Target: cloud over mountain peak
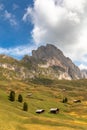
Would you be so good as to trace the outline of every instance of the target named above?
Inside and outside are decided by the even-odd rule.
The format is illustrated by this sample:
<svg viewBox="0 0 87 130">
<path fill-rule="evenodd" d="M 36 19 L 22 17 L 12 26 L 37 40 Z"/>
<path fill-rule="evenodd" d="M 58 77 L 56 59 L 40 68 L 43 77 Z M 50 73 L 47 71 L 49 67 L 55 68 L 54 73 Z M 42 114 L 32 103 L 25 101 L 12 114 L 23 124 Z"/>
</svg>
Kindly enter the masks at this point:
<svg viewBox="0 0 87 130">
<path fill-rule="evenodd" d="M 25 14 L 24 15 L 24 20 L 27 21 L 31 19 L 32 25 L 33 23 L 32 37 L 35 43 L 38 44 L 52 43 L 62 50 L 63 50 L 63 52 L 71 58 L 72 58 L 73 61 L 77 61 L 82 60 L 83 63 L 87 57 L 85 57 L 87 50 L 84 48 L 87 48 L 87 41 L 86 37 L 87 31 L 87 20 L 86 16 L 87 12 L 86 6 L 87 8 L 87 1 L 85 0 L 76 0 L 78 1 L 72 0 L 57 0 L 59 1 L 53 0 L 35 0 L 34 3 L 33 7 L 28 7 Z M 80 55 L 79 53 L 80 51 Z M 78 56 L 79 54 L 79 58 Z"/>
</svg>

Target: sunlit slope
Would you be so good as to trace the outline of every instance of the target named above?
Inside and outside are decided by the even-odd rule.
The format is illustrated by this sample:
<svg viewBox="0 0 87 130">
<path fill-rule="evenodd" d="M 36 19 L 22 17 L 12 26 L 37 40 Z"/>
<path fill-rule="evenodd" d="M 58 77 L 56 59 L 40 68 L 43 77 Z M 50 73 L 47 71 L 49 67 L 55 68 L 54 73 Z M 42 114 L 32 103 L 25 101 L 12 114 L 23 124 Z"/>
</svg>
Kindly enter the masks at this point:
<svg viewBox="0 0 87 130">
<path fill-rule="evenodd" d="M 42 130 L 48 129 L 53 130 L 86 130 L 87 128 L 87 103 L 86 98 L 87 92 L 86 85 L 87 87 L 87 82 L 86 80 L 70 81 L 51 81 L 43 79 L 38 79 L 38 80 L 30 82 L 27 84 L 24 83 L 20 81 L 0 81 L 0 130 L 37 130 L 35 129 Z M 23 103 L 19 103 L 17 100 L 18 96 L 21 92 L 22 95 L 25 102 L 26 101 L 28 104 L 28 112 L 25 112 L 21 109 L 23 109 Z M 10 90 L 14 90 L 16 93 L 16 100 L 13 102 L 9 101 L 8 98 Z M 52 114 L 49 112 L 51 107 L 52 109 L 53 107 L 55 108 L 56 107 L 60 109 L 59 114 Z M 43 109 L 46 111 L 43 113 L 38 115 L 34 112 L 38 109 Z M 62 103 L 62 99 L 65 97 L 69 98 L 68 99 L 68 103 Z M 81 101 L 81 103 L 73 103 L 73 99 L 74 101 L 76 99 L 80 99 Z M 29 94 L 31 94 L 32 95 L 28 97 Z M 44 82 L 41 81 L 43 80 Z"/>
</svg>

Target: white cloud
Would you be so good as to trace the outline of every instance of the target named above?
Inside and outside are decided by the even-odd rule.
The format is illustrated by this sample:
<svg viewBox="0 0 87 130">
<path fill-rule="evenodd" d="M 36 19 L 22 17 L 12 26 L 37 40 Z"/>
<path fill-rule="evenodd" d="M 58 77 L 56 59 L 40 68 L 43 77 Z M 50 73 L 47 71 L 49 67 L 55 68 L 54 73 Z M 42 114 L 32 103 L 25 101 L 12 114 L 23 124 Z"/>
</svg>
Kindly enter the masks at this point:
<svg viewBox="0 0 87 130">
<path fill-rule="evenodd" d="M 1 13 L 0 17 L 3 18 L 5 18 L 3 19 L 7 21 L 11 24 L 9 25 L 16 26 L 18 25 L 18 23 L 16 19 L 15 15 L 13 15 L 10 11 L 9 13 L 6 9 L 5 11 L 5 7 L 4 4 L 0 3 L 0 9 Z M 15 9 L 19 7 L 15 4 L 13 4 L 13 9 Z"/>
<path fill-rule="evenodd" d="M 37 46 L 35 45 L 29 46 L 31 45 L 26 45 L 24 46 L 20 46 L 13 48 L 0 48 L 0 54 L 6 54 L 17 58 L 20 57 L 25 56 L 23 55 L 30 54 L 31 56 L 31 52 L 32 50 L 37 48 Z"/>
<path fill-rule="evenodd" d="M 32 11 L 32 7 L 31 9 L 30 7 L 26 9 L 26 13 L 24 15 L 22 19 L 24 19 L 22 20 L 26 22 L 29 18 L 29 14 L 30 14 L 34 13 Z"/>
<path fill-rule="evenodd" d="M 86 69 L 87 71 L 87 66 L 82 64 L 79 65 L 80 70 L 82 70 Z"/>
<path fill-rule="evenodd" d="M 14 15 L 6 10 L 5 9 L 4 16 L 5 20 L 8 20 L 11 25 L 13 26 L 17 26 L 18 25 L 17 20 L 16 20 Z"/>
<path fill-rule="evenodd" d="M 31 18 L 32 23 L 34 26 L 34 27 L 31 34 L 32 34 L 32 37 L 35 43 L 39 45 L 43 43 L 43 44 L 50 43 L 55 45 L 62 50 L 68 56 L 74 61 L 85 62 L 87 62 L 87 37 L 86 39 L 87 31 L 87 0 L 34 0 L 34 4 L 32 8 L 30 7 L 27 8 L 23 18 L 24 21 L 30 21 Z"/>
<path fill-rule="evenodd" d="M 84 12 L 84 8 L 86 3 L 86 0 L 64 0 L 63 5 L 69 10 L 74 11 L 78 13 L 79 11 L 79 13 L 83 13 Z"/>
</svg>

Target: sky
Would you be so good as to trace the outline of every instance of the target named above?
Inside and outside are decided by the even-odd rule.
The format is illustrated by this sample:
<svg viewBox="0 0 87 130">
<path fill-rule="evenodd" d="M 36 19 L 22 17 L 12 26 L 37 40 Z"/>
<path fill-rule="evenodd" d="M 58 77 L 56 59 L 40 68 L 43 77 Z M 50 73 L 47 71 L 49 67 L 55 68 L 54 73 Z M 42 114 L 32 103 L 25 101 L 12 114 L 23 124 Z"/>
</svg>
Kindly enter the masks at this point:
<svg viewBox="0 0 87 130">
<path fill-rule="evenodd" d="M 31 53 L 33 49 L 37 49 L 40 45 L 46 45 L 47 43 L 52 44 L 56 46 L 63 51 L 64 55 L 70 58 L 77 65 L 82 69 L 87 69 L 87 17 L 87 0 L 7 0 L 0 0 L 0 54 L 6 54 L 14 57 L 18 59 L 22 58 L 25 54 L 31 55 Z"/>
</svg>

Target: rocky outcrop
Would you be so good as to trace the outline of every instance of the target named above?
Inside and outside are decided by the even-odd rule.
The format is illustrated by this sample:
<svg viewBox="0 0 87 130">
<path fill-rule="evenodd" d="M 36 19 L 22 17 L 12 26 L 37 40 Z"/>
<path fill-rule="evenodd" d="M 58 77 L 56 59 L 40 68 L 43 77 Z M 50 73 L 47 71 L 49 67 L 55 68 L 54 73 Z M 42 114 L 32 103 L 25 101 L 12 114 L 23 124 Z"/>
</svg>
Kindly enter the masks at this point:
<svg viewBox="0 0 87 130">
<path fill-rule="evenodd" d="M 47 76 L 51 75 L 51 78 L 54 77 L 58 79 L 78 79 L 82 78 L 82 76 L 79 68 L 68 58 L 64 56 L 63 52 L 56 47 L 50 44 L 45 45 L 47 46 L 42 46 L 37 49 L 38 50 L 34 50 L 33 49 L 32 54 L 31 58 L 30 56 L 26 58 L 25 56 L 24 59 L 23 59 L 26 64 L 27 61 L 27 63 L 29 62 L 33 64 L 31 65 L 35 65 L 37 69 L 36 68 L 36 73 L 39 73 L 40 75 Z M 44 72 L 47 71 L 47 73 Z M 51 71 L 48 71 L 49 70 Z"/>
<path fill-rule="evenodd" d="M 87 70 L 86 69 L 82 69 L 84 70 L 81 70 L 82 78 L 85 79 L 83 78 L 87 79 Z"/>
</svg>

